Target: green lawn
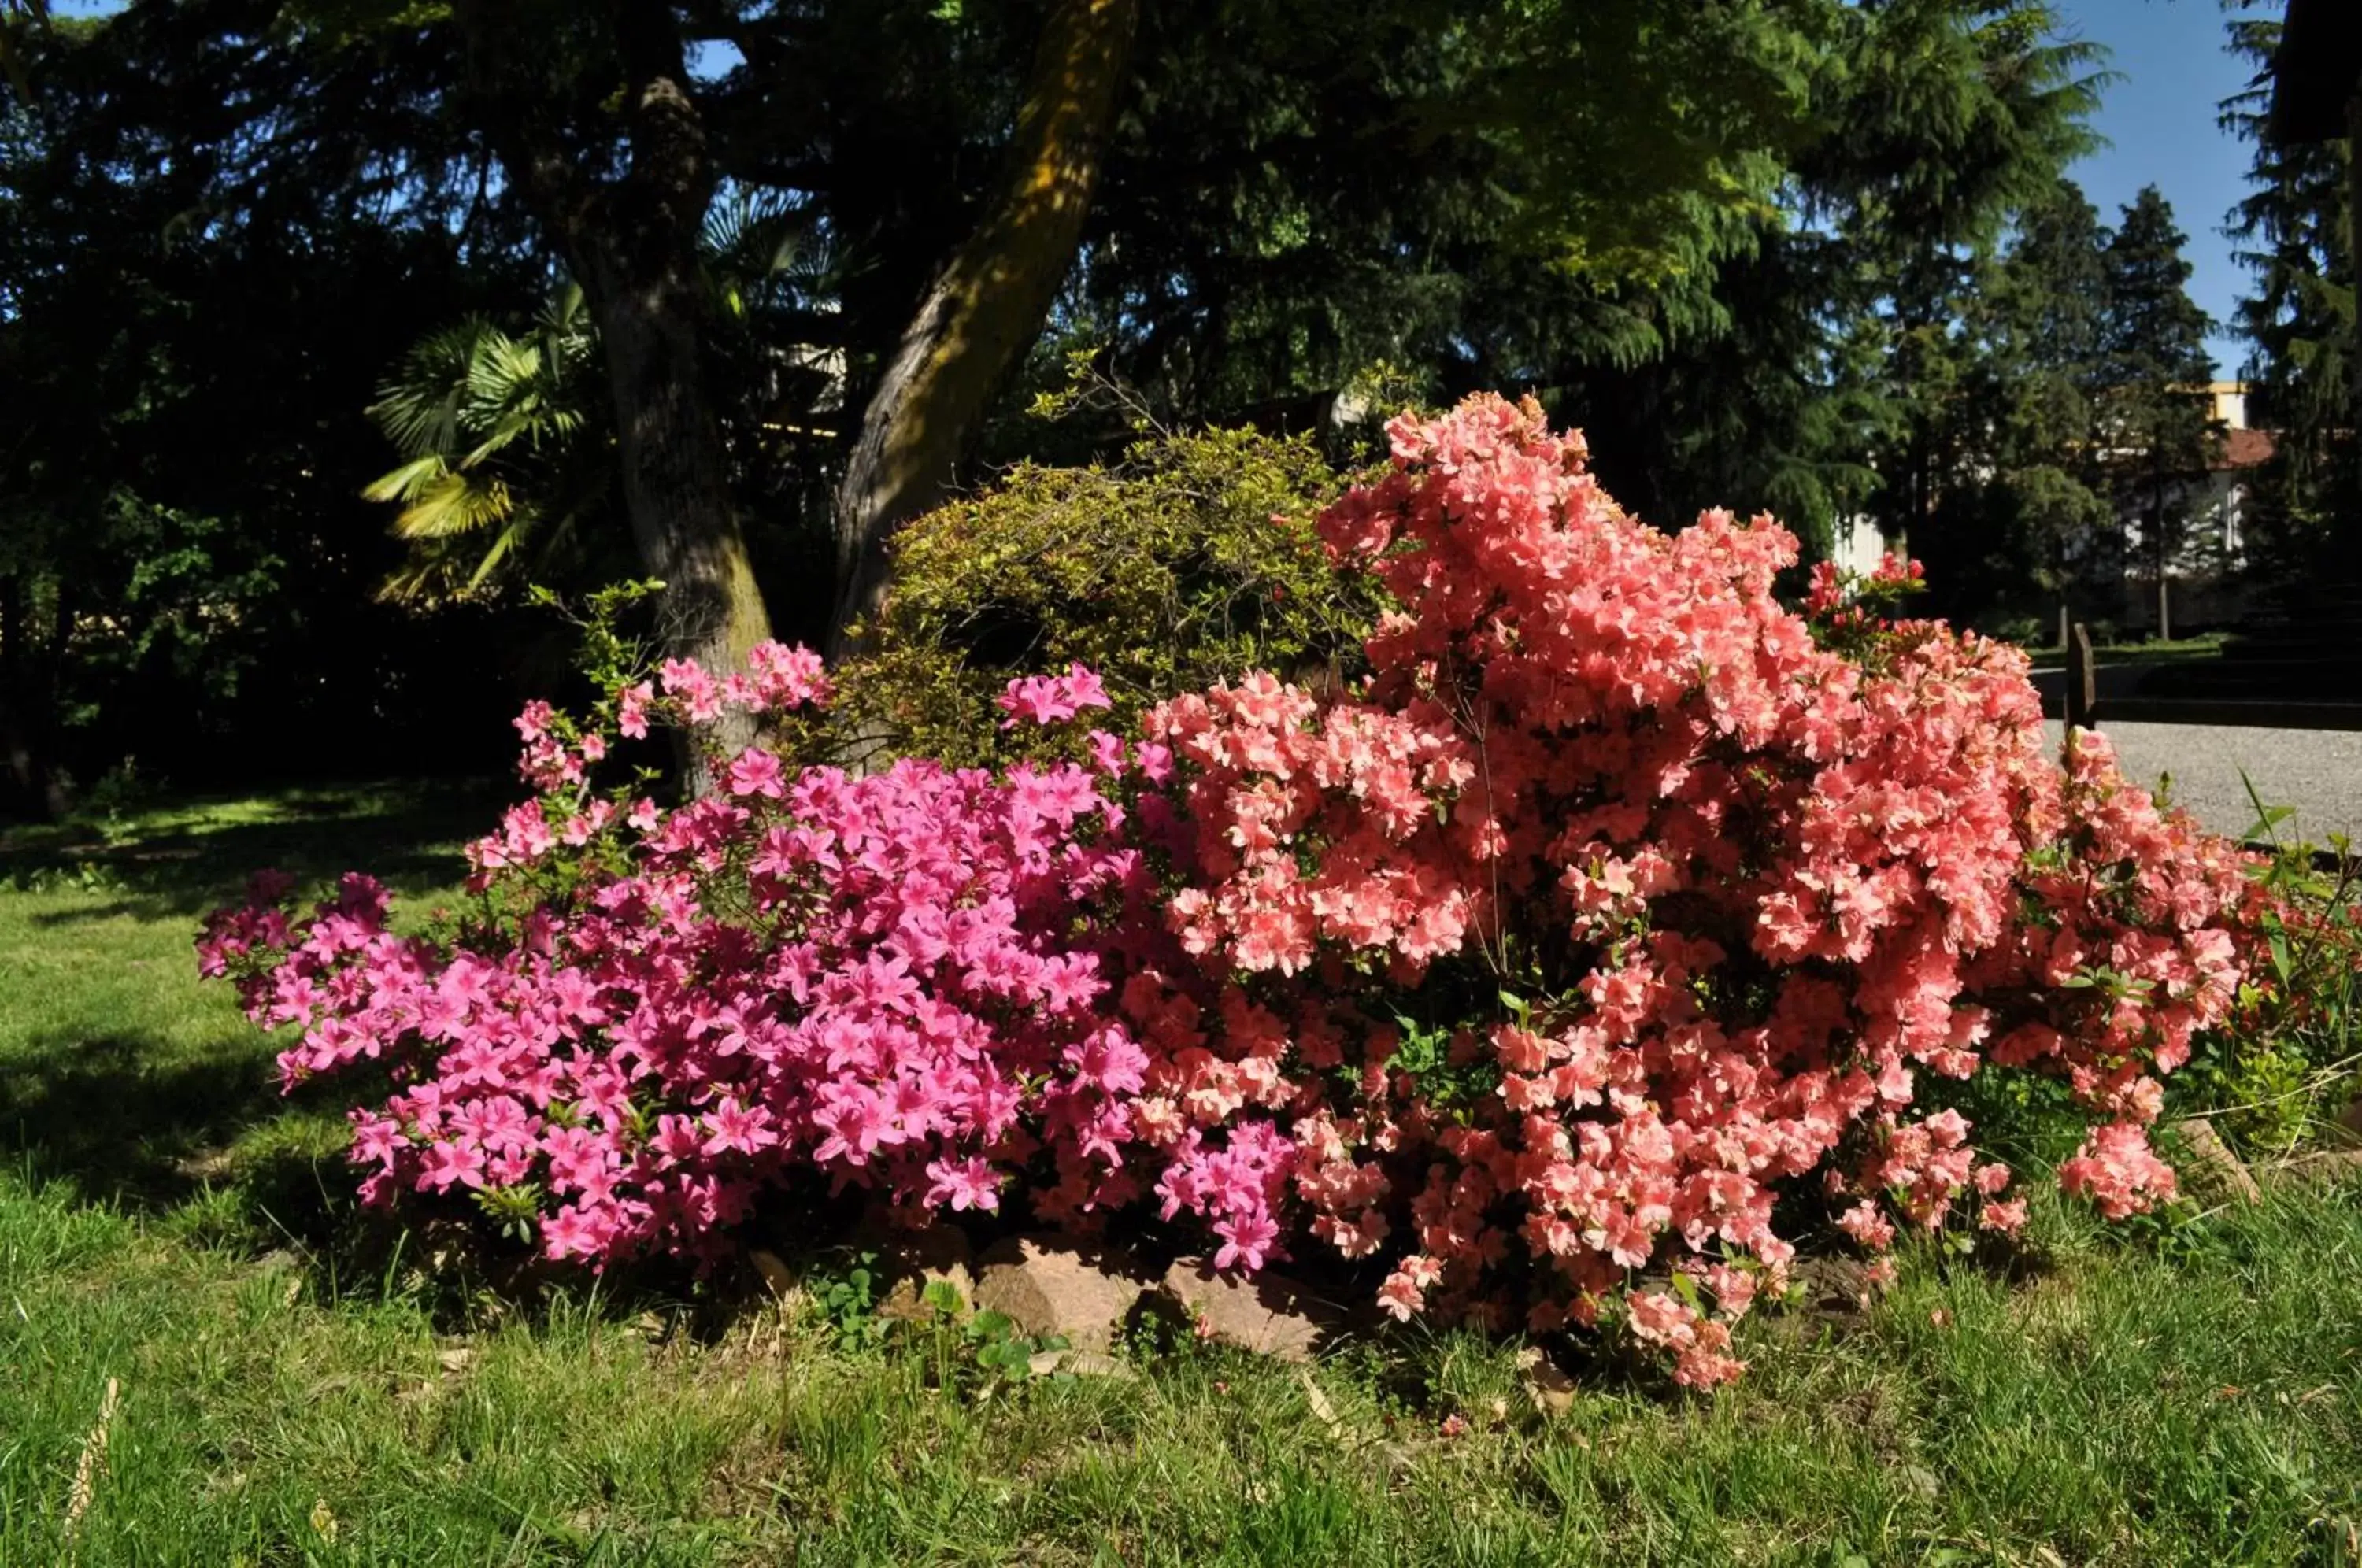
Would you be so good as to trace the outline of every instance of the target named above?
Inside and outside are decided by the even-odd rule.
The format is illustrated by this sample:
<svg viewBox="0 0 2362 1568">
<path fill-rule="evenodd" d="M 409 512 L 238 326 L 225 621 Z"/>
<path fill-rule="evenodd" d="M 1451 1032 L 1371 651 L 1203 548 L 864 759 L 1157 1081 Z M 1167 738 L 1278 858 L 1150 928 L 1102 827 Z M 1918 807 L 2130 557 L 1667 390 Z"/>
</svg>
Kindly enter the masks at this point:
<svg viewBox="0 0 2362 1568">
<path fill-rule="evenodd" d="M 2210 633 L 2189 638 L 2161 641 L 2152 638 L 2146 641 L 2096 645 L 2093 650 L 2095 666 L 2203 662 L 2222 657 L 2228 634 Z M 2066 651 L 2055 646 L 2026 649 L 2037 672 L 2064 669 Z"/>
<path fill-rule="evenodd" d="M 287 1105 L 267 1081 L 268 1051 L 220 992 L 198 988 L 186 944 L 193 917 L 254 865 L 375 867 L 414 894 L 455 879 L 457 838 L 485 817 L 480 798 L 363 790 L 215 804 L 123 821 L 112 844 L 73 832 L 16 836 L 0 853 L 0 1564 L 957 1562 L 2355 1563 L 2362 1553 L 2362 1192 L 2303 1192 L 2179 1226 L 2109 1233 L 2055 1203 L 2037 1206 L 2035 1249 L 2017 1275 L 1910 1257 L 1900 1290 L 1863 1313 L 1823 1307 L 1758 1316 L 1739 1334 L 1755 1370 L 1719 1398 L 1689 1397 L 1626 1367 L 1587 1369 L 1572 1411 L 1546 1420 L 1518 1389 L 1511 1348 L 1455 1335 L 1343 1351 L 1311 1375 L 1198 1349 L 1141 1355 L 1141 1376 L 997 1385 L 953 1375 L 925 1342 L 847 1350 L 818 1309 L 723 1292 L 690 1299 L 573 1286 L 524 1299 L 449 1288 L 407 1250 L 354 1244 L 334 1103 Z"/>
</svg>

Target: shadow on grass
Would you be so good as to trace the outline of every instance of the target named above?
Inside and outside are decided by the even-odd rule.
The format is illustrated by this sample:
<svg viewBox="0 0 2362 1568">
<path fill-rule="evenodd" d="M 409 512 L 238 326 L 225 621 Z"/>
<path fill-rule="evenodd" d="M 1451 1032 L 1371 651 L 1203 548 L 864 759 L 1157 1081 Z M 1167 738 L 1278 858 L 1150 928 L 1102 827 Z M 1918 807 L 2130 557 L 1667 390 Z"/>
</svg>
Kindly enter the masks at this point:
<svg viewBox="0 0 2362 1568">
<path fill-rule="evenodd" d="M 0 1064 L 0 1138 L 16 1147 L 36 1179 L 69 1181 L 88 1197 L 149 1210 L 170 1208 L 196 1193 L 216 1171 L 220 1152 L 261 1123 L 285 1113 L 268 1060 L 257 1053 L 170 1062 L 160 1044 L 134 1036 L 38 1040 L 26 1053 Z"/>
<path fill-rule="evenodd" d="M 590 1296 L 601 1318 L 623 1321 L 655 1312 L 671 1333 L 714 1340 L 768 1295 L 752 1265 L 701 1278 L 686 1264 L 659 1259 L 615 1267 L 602 1279 L 543 1261 L 533 1249 L 494 1233 L 465 1203 L 414 1198 L 392 1212 L 359 1204 L 357 1173 L 346 1158 L 342 1108 L 365 1093 L 339 1085 L 282 1096 L 266 1054 L 228 1053 L 198 1061 L 166 1061 L 160 1042 L 127 1035 L 40 1040 L 0 1066 L 0 1143 L 11 1170 L 35 1187 L 67 1187 L 84 1203 L 113 1207 L 160 1223 L 179 1239 L 247 1256 L 292 1255 L 319 1301 L 403 1299 L 425 1310 L 438 1331 L 465 1331 L 499 1320 L 534 1321 Z"/>
<path fill-rule="evenodd" d="M 35 924 L 56 925 L 126 915 L 144 919 L 195 917 L 237 897 L 251 873 L 265 867 L 291 872 L 307 888 L 353 869 L 366 872 L 411 895 L 458 882 L 466 872 L 458 846 L 491 828 L 517 791 L 497 783 L 472 781 L 358 785 L 291 791 L 270 797 L 194 801 L 110 824 L 81 823 L 0 831 L 0 886 L 79 888 L 96 895 L 95 900 L 34 916 Z"/>
</svg>

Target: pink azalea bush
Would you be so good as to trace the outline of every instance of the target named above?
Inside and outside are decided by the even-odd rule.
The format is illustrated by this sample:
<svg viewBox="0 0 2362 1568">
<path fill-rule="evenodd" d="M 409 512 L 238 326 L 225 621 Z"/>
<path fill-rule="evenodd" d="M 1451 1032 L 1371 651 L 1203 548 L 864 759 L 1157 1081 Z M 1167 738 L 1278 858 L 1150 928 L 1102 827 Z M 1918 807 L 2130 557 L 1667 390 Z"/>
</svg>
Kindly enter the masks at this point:
<svg viewBox="0 0 2362 1568">
<path fill-rule="evenodd" d="M 1699 1386 L 1736 1375 L 1727 1324 L 1786 1282 L 1795 1246 L 1774 1227 L 1774 1200 L 1799 1187 L 1873 1253 L 1907 1227 L 2017 1229 L 2025 1205 L 1942 1087 L 1995 1068 L 2056 1075 L 2090 1114 L 2092 1132 L 2059 1180 L 2119 1217 L 2173 1190 L 2144 1132 L 2195 1033 L 2222 1019 L 2239 978 L 2243 881 L 2235 852 L 2124 782 L 2098 736 L 2080 736 L 2064 773 L 2048 756 L 2022 655 L 1934 624 L 1877 620 L 1824 570 L 1800 615 L 1772 592 L 1797 545 L 1773 523 L 1711 513 L 1672 536 L 1627 518 L 1531 406 L 1477 397 L 1442 419 L 1396 422 L 1393 474 L 1330 506 L 1319 525 L 1340 570 L 1374 572 L 1400 607 L 1371 638 L 1369 680 L 1325 699 L 1258 673 L 1159 705 L 1135 740 L 1093 732 L 1089 765 L 958 772 L 916 758 L 859 779 L 755 749 L 718 762 L 719 793 L 672 811 L 590 787 L 611 737 L 536 704 L 520 722 L 534 799 L 470 852 L 486 913 L 445 940 L 394 935 L 381 889 L 358 877 L 306 913 L 278 880 L 207 922 L 203 966 L 236 977 L 253 1017 L 303 1032 L 280 1063 L 290 1082 L 374 1064 L 394 1088 L 353 1118 L 368 1197 L 467 1193 L 561 1259 L 712 1252 L 765 1185 L 800 1173 L 874 1190 L 912 1216 L 1002 1204 L 1080 1226 L 1139 1204 L 1245 1271 L 1279 1257 L 1357 1259 L 1387 1310 L 1537 1328 L 1616 1323 Z M 740 673 L 673 663 L 602 709 L 619 737 L 743 709 L 777 718 L 828 700 L 812 656 L 769 645 Z M 1010 684 L 1005 722 L 1069 723 L 1107 698 L 1081 668 Z"/>
<path fill-rule="evenodd" d="M 289 909 L 284 878 L 261 878 L 247 906 L 212 916 L 199 947 L 205 973 L 235 975 L 251 1017 L 304 1032 L 278 1063 L 289 1085 L 370 1063 L 393 1077 L 391 1098 L 355 1112 L 353 1154 L 373 1203 L 408 1193 L 474 1195 L 490 1213 L 529 1227 L 550 1257 L 606 1261 L 654 1251 L 711 1256 L 762 1185 L 790 1170 L 810 1170 L 924 1208 L 994 1209 L 1010 1176 L 1037 1155 L 1060 1179 L 1049 1200 L 1091 1201 L 1114 1190 L 1142 1055 L 1103 1010 L 1098 955 L 1063 940 L 1079 915 L 1139 877 L 1139 855 L 1122 845 L 1123 813 L 1092 773 L 1073 765 L 1015 768 L 1003 779 L 910 758 L 866 778 L 832 768 L 792 769 L 758 746 L 728 761 L 720 792 L 673 811 L 593 795 L 586 778 L 609 743 L 535 703 L 520 721 L 525 776 L 543 790 L 468 853 L 491 916 L 446 943 L 392 932 L 385 889 L 357 875 L 305 915 Z M 771 717 L 825 699 L 811 656 L 770 644 L 727 679 L 682 662 L 618 694 L 619 728 L 644 734 L 650 721 L 708 722 L 732 707 Z M 1068 717 L 1102 698 L 1080 677 L 1050 680 L 1022 695 L 1029 711 Z"/>
</svg>

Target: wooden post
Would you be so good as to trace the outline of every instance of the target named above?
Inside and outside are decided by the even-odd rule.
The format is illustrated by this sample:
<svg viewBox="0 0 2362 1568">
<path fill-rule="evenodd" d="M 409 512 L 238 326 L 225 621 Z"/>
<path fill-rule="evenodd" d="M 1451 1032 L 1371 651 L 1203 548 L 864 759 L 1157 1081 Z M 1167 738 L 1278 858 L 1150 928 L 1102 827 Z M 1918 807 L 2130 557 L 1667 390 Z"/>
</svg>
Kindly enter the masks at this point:
<svg viewBox="0 0 2362 1568">
<path fill-rule="evenodd" d="M 2064 717 L 2067 729 L 2095 729 L 2096 686 L 2093 652 L 2087 626 L 2078 622 L 2071 626 L 2068 643 L 2065 673 Z"/>
</svg>

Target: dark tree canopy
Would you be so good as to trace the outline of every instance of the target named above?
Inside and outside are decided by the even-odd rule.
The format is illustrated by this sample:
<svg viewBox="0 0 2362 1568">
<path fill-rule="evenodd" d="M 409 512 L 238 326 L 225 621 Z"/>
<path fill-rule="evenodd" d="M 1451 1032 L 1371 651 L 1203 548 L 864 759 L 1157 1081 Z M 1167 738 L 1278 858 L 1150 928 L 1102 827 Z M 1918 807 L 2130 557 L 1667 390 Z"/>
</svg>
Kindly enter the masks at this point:
<svg viewBox="0 0 2362 1568">
<path fill-rule="evenodd" d="M 136 0 L 106 19 L 16 27 L 0 173 L 0 360 L 12 370 L 0 641 L 28 788 L 55 752 L 82 776 L 130 749 L 141 693 L 208 734 L 262 722 L 264 688 L 305 670 L 303 702 L 391 722 L 403 702 L 474 702 L 521 654 L 511 634 L 471 648 L 532 577 L 576 588 L 629 574 L 668 581 L 658 628 L 674 650 L 724 655 L 767 631 L 818 642 L 873 602 L 903 519 L 1014 459 L 1065 460 L 1120 450 L 1145 421 L 1316 425 L 1349 444 L 1353 419 L 1483 387 L 1537 393 L 1592 435 L 1605 478 L 1645 515 L 1674 525 L 1710 503 L 1775 509 L 1813 541 L 1865 509 L 1916 537 L 1964 455 L 1943 411 L 2006 380 L 1985 361 L 2038 328 L 1969 321 L 2003 239 L 2085 143 L 2094 63 L 2039 0 Z M 1056 398 L 1078 369 L 1118 398 Z"/>
<path fill-rule="evenodd" d="M 2251 348 L 2243 374 L 2251 385 L 2251 415 L 2276 433 L 2273 456 L 2258 484 L 2252 533 L 2268 572 L 2288 579 L 2312 573 L 2348 582 L 2362 567 L 2362 455 L 2358 457 L 2354 413 L 2362 364 L 2356 355 L 2355 261 L 2352 238 L 2353 160 L 2350 139 L 2296 134 L 2320 126 L 2286 127 L 2273 117 L 2274 84 L 2268 70 L 2282 51 L 2281 24 L 2273 20 L 2240 17 L 2230 23 L 2231 49 L 2258 70 L 2255 87 L 2223 105 L 2223 124 L 2253 145 L 2249 193 L 2229 216 L 2240 259 L 2254 274 L 2234 323 Z"/>
</svg>

